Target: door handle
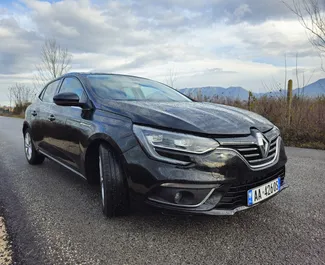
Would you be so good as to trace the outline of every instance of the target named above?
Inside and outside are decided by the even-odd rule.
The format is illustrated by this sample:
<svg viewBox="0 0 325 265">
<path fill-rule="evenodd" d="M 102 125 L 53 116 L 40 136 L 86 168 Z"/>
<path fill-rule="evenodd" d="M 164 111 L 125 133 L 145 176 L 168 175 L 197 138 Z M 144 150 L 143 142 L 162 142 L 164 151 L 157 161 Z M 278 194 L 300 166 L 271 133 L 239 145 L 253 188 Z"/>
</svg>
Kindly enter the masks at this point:
<svg viewBox="0 0 325 265">
<path fill-rule="evenodd" d="M 34 109 L 31 113 L 32 116 L 37 116 L 37 113 Z"/>
<path fill-rule="evenodd" d="M 52 113 L 48 118 L 48 120 L 53 121 L 55 120 L 55 117 Z"/>
</svg>

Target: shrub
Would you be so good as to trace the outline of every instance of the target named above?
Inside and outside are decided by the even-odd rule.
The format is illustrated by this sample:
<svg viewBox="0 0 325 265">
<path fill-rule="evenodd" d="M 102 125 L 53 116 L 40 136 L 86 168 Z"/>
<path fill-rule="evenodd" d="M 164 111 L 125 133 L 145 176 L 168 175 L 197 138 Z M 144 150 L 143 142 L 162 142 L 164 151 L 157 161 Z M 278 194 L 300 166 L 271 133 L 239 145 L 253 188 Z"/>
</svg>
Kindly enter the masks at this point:
<svg viewBox="0 0 325 265">
<path fill-rule="evenodd" d="M 301 97 L 293 96 L 292 105 L 292 116 L 290 125 L 287 118 L 287 104 L 286 97 L 275 97 L 265 96 L 260 98 L 254 98 L 252 103 L 248 104 L 248 101 L 241 101 L 237 99 L 215 97 L 209 100 L 210 102 L 234 106 L 245 109 L 251 107 L 252 111 L 258 113 L 271 121 L 281 130 L 282 136 L 286 145 L 301 147 L 305 147 L 325 149 L 325 96 L 315 98 Z"/>
</svg>

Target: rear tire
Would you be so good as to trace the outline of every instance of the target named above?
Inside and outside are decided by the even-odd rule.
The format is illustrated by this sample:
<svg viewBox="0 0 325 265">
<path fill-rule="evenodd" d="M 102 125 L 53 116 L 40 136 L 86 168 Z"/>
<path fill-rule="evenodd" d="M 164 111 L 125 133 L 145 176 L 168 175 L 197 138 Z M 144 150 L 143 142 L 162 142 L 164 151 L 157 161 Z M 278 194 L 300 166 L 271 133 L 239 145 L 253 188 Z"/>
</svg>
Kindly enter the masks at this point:
<svg viewBox="0 0 325 265">
<path fill-rule="evenodd" d="M 37 152 L 37 151 L 32 140 L 31 134 L 31 130 L 28 128 L 27 128 L 24 134 L 24 149 L 26 158 L 29 164 L 34 165 L 40 164 L 44 162 L 45 156 Z"/>
<path fill-rule="evenodd" d="M 110 218 L 113 217 L 127 214 L 129 211 L 129 205 L 128 190 L 125 175 L 123 170 L 121 164 L 116 155 L 107 144 L 101 144 L 99 147 L 99 171 L 101 194 L 102 204 L 102 208 L 104 215 Z"/>
</svg>

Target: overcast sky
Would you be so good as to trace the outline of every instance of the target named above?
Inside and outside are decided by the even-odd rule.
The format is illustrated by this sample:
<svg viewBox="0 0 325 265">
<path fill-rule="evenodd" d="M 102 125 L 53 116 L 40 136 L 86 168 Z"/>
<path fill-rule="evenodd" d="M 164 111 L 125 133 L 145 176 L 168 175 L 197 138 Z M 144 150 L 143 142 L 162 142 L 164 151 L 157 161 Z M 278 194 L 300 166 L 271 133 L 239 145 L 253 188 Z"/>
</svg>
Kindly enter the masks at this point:
<svg viewBox="0 0 325 265">
<path fill-rule="evenodd" d="M 40 48 L 45 38 L 55 37 L 62 47 L 66 48 L 73 54 L 72 71 L 93 71 L 125 73 L 143 76 L 164 82 L 171 68 L 177 73 L 176 88 L 202 86 L 240 86 L 258 92 L 266 91 L 263 83 L 271 87 L 274 82 L 284 84 L 284 57 L 287 53 L 288 78 L 294 78 L 295 56 L 299 54 L 299 65 L 300 79 L 315 81 L 323 76 L 320 66 L 320 60 L 318 54 L 310 45 L 305 31 L 287 7 L 280 0 L 122 0 L 118 1 L 90 0 L 73 0 L 51 1 L 23 0 L 16 1 L 0 0 L 0 104 L 4 104 L 7 99 L 7 87 L 17 82 L 32 84 L 34 65 L 39 62 Z"/>
</svg>

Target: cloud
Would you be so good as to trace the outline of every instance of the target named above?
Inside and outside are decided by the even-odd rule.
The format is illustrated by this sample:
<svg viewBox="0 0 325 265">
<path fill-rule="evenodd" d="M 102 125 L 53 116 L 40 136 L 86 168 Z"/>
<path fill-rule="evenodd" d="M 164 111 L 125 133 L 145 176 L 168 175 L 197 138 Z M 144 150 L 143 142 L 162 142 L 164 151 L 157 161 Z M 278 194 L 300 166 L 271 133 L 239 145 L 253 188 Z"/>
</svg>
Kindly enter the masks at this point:
<svg viewBox="0 0 325 265">
<path fill-rule="evenodd" d="M 34 32 L 30 32 L 26 30 L 22 29 L 15 18 L 11 17 L 12 18 L 0 18 L 0 39 L 3 41 L 0 41 L 0 73 L 7 74 L 21 73 L 30 72 L 33 66 L 37 61 L 36 57 L 39 50 L 34 48 L 41 45 L 41 37 Z"/>
<path fill-rule="evenodd" d="M 154 0 L 156 1 L 147 0 L 133 1 L 132 8 L 136 11 L 139 16 L 145 15 L 144 16 L 159 20 L 159 14 L 168 10 L 168 12 L 183 13 L 185 10 L 191 14 L 196 14 L 193 20 L 187 21 L 189 26 L 193 24 L 198 25 L 205 26 L 212 23 L 226 21 L 230 24 L 236 24 L 245 21 L 254 24 L 260 23 L 267 20 L 282 19 L 290 19 L 294 18 L 294 14 L 280 1 L 252 0 L 206 0 L 196 1 L 174 0 Z M 203 20 L 203 23 L 198 22 Z"/>
<path fill-rule="evenodd" d="M 8 5 L 0 4 L 0 71 L 2 75 L 0 81 L 0 102 L 6 100 L 6 87 L 15 82 L 24 82 L 31 84 L 35 64 L 39 62 L 40 48 L 45 39 L 55 37 L 59 44 L 73 53 L 72 70 L 130 73 L 164 81 L 170 68 L 174 67 L 178 75 L 176 86 L 220 85 L 224 86 L 239 85 L 255 90 L 261 89 L 261 82 L 273 79 L 282 79 L 283 75 L 284 56 L 286 53 L 289 76 L 295 64 L 295 55 L 299 53 L 299 67 L 306 69 L 305 73 L 314 72 L 313 80 L 321 76 L 315 61 L 320 59 L 309 43 L 304 30 L 289 9 L 280 1 L 242 0 L 203 0 L 199 1 L 177 0 L 126 0 L 122 1 L 86 0 L 63 0 L 55 1 L 19 0 Z"/>
<path fill-rule="evenodd" d="M 224 69 L 222 68 L 209 68 L 205 70 L 204 73 L 225 73 L 234 74 L 238 72 L 235 71 L 231 71 L 227 70 L 229 71 L 224 71 Z"/>
<path fill-rule="evenodd" d="M 250 8 L 248 4 L 242 4 L 240 5 L 234 10 L 233 15 L 235 17 L 236 21 L 240 21 L 247 13 L 250 14 L 252 14 L 252 10 Z"/>
<path fill-rule="evenodd" d="M 70 0 L 51 3 L 35 1 L 36 0 L 23 0 L 31 10 L 30 14 L 37 27 L 38 32 L 47 36 L 52 35 L 56 37 L 58 41 L 73 51 L 94 52 L 111 53 L 113 47 L 133 48 L 147 44 L 154 39 L 152 35 L 157 35 L 157 37 L 163 37 L 158 33 L 152 33 L 144 29 L 140 29 L 140 19 L 133 15 L 129 7 L 118 2 L 110 2 L 102 7 L 98 7 L 88 1 L 74 1 Z"/>
</svg>

